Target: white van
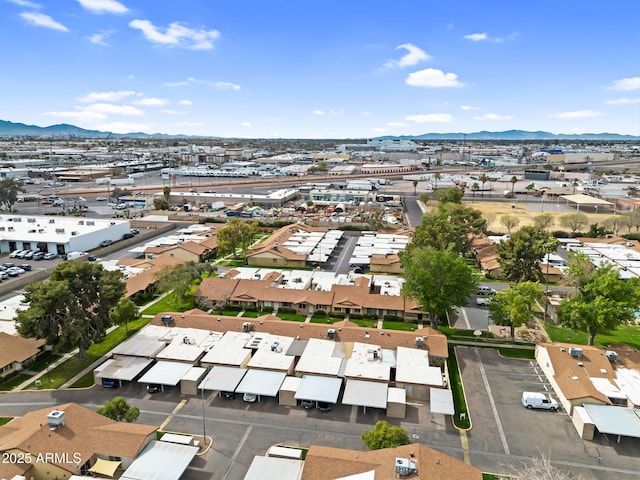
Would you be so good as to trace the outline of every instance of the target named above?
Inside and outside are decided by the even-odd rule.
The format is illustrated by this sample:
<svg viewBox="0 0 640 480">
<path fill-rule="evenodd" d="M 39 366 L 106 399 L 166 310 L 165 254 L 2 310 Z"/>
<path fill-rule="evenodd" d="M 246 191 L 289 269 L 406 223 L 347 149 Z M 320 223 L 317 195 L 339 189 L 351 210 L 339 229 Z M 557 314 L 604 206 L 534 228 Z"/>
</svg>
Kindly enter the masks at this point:
<svg viewBox="0 0 640 480">
<path fill-rule="evenodd" d="M 537 408 L 542 409 L 546 409 L 552 411 L 556 411 L 559 407 L 557 401 L 549 396 L 543 393 L 535 392 L 523 392 L 522 397 L 522 405 L 528 409 Z"/>
</svg>

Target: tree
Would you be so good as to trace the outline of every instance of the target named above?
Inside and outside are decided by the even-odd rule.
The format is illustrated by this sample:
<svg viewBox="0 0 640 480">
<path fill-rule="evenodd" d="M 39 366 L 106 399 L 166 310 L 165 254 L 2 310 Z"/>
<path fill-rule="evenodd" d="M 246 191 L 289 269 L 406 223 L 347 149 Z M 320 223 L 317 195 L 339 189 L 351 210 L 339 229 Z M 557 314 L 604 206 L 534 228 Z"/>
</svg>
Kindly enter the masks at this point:
<svg viewBox="0 0 640 480">
<path fill-rule="evenodd" d="M 512 480 L 582 480 L 585 478 L 581 475 L 575 476 L 570 473 L 561 471 L 552 465 L 550 458 L 546 456 L 533 458 L 529 464 L 513 465 L 507 467 L 505 474 L 505 478 Z"/>
<path fill-rule="evenodd" d="M 382 420 L 377 422 L 376 423 L 374 429 L 365 431 L 361 435 L 362 440 L 369 449 L 374 450 L 385 448 L 392 448 L 404 445 L 408 445 L 410 442 L 407 432 L 400 427 L 391 425 L 386 421 Z"/>
<path fill-rule="evenodd" d="M 170 200 L 171 191 L 171 189 L 169 186 L 165 186 L 164 188 L 163 186 L 163 195 L 168 204 Z"/>
<path fill-rule="evenodd" d="M 110 401 L 106 401 L 103 407 L 99 407 L 96 411 L 99 414 L 111 419 L 119 422 L 124 421 L 128 423 L 134 422 L 139 417 L 140 411 L 137 407 L 130 406 L 123 397 L 115 397 Z"/>
<path fill-rule="evenodd" d="M 367 223 L 373 231 L 379 231 L 383 226 L 384 222 L 383 217 L 384 219 L 384 211 L 376 211 L 367 219 Z"/>
<path fill-rule="evenodd" d="M 514 190 L 515 184 L 516 184 L 518 180 L 516 176 L 514 176 L 510 179 L 511 187 L 512 185 L 511 192 L 513 196 Z"/>
<path fill-rule="evenodd" d="M 441 178 L 441 173 L 439 172 L 437 172 L 433 174 L 434 184 L 433 190 L 436 190 L 437 188 L 438 182 Z"/>
<path fill-rule="evenodd" d="M 118 302 L 125 292 L 125 285 L 121 278 L 121 272 L 105 270 L 99 263 L 66 261 L 59 264 L 52 272 L 49 280 L 44 282 L 32 282 L 25 287 L 25 302 L 29 304 L 29 308 L 19 312 L 16 318 L 18 332 L 26 338 L 34 338 L 45 339 L 47 344 L 59 351 L 66 351 L 74 347 L 78 347 L 80 360 L 87 359 L 86 350 L 91 344 L 102 341 L 108 328 L 113 324 L 109 313 Z"/>
<path fill-rule="evenodd" d="M 164 198 L 159 197 L 155 197 L 153 200 L 154 209 L 157 210 L 167 210 L 169 209 L 169 205 L 168 201 Z"/>
<path fill-rule="evenodd" d="M 544 232 L 549 233 L 550 228 L 554 225 L 554 217 L 550 214 L 545 214 L 537 215 L 533 220 L 534 225 Z"/>
<path fill-rule="evenodd" d="M 114 325 L 125 325 L 125 332 L 128 337 L 128 323 L 141 317 L 140 316 L 138 306 L 131 300 L 129 298 L 123 297 L 109 314 Z"/>
<path fill-rule="evenodd" d="M 603 226 L 608 230 L 612 232 L 613 234 L 618 235 L 619 232 L 622 225 L 621 216 L 615 215 L 606 218 L 603 222 Z"/>
<path fill-rule="evenodd" d="M 248 247 L 259 230 L 257 222 L 248 223 L 236 218 L 232 218 L 224 227 L 219 230 L 217 235 L 218 245 L 218 250 L 221 255 L 233 254 L 236 259 L 238 256 L 238 247 L 244 252 Z"/>
<path fill-rule="evenodd" d="M 558 311 L 560 323 L 571 328 L 588 332 L 588 345 L 593 345 L 597 333 L 613 330 L 622 323 L 634 321 L 635 317 L 635 311 L 640 300 L 640 279 L 636 278 L 625 280 L 621 279 L 618 271 L 610 264 L 594 268 L 588 267 L 586 259 L 580 255 L 570 259 L 569 272 L 573 282 L 577 287 L 570 295 L 561 302 Z"/>
<path fill-rule="evenodd" d="M 419 181 L 417 180 L 413 180 L 414 193 L 414 197 L 416 195 L 416 191 Z"/>
<path fill-rule="evenodd" d="M 563 215 L 560 219 L 560 224 L 564 227 L 571 229 L 572 236 L 575 236 L 576 232 L 581 229 L 588 224 L 589 220 L 587 215 L 582 213 L 576 213 L 572 214 Z"/>
<path fill-rule="evenodd" d="M 447 189 L 440 194 L 439 199 L 441 204 L 449 203 L 453 203 L 460 204 L 464 195 L 464 191 L 462 189 L 455 187 Z"/>
<path fill-rule="evenodd" d="M 533 226 L 525 226 L 516 232 L 506 241 L 501 242 L 496 245 L 499 255 L 499 260 L 501 265 L 501 269 L 506 278 L 513 282 L 534 281 L 538 281 L 542 279 L 542 275 L 540 263 L 549 248 L 548 243 L 551 238 L 538 228 Z"/>
<path fill-rule="evenodd" d="M 518 284 L 514 284 L 509 288 L 498 292 L 488 306 L 490 316 L 496 325 L 505 325 L 510 327 L 510 332 L 511 340 L 515 342 L 515 329 L 529 322 L 533 315 L 533 306 L 536 300 L 542 296 L 542 292 L 537 282 L 523 282 Z"/>
<path fill-rule="evenodd" d="M 430 323 L 432 328 L 436 329 L 440 321 L 453 307 L 466 305 L 470 296 L 477 288 L 478 283 L 472 271 L 461 255 L 450 250 L 441 251 L 429 247 L 425 248 L 414 248 L 405 250 L 400 255 L 405 271 L 405 283 L 403 287 L 403 295 L 416 300 L 422 311 L 429 312 Z"/>
<path fill-rule="evenodd" d="M 511 234 L 512 229 L 517 227 L 518 226 L 520 222 L 519 218 L 509 215 L 504 215 L 500 218 L 500 222 L 507 230 L 508 234 Z"/>
<path fill-rule="evenodd" d="M 482 185 L 482 196 L 484 196 L 484 190 L 485 184 L 488 180 L 489 182 L 489 177 L 487 177 L 487 175 L 483 173 L 479 178 L 480 181 Z"/>
<path fill-rule="evenodd" d="M 471 185 L 471 189 L 473 193 L 473 197 L 475 197 L 476 192 L 480 189 L 479 183 L 475 182 Z"/>
<path fill-rule="evenodd" d="M 0 182 L 0 208 L 4 210 L 12 211 L 13 206 L 17 200 L 18 192 L 27 192 L 23 185 L 22 181 L 18 181 L 11 177 L 4 177 Z"/>
<path fill-rule="evenodd" d="M 194 262 L 181 263 L 183 264 L 170 265 L 163 268 L 156 274 L 158 288 L 162 291 L 173 291 L 177 298 L 179 303 L 179 308 L 182 308 L 183 302 L 185 297 L 190 290 L 195 280 L 201 278 L 201 274 L 209 268 L 208 264 L 198 264 Z"/>
<path fill-rule="evenodd" d="M 127 189 L 122 189 L 118 187 L 115 187 L 111 193 L 111 197 L 115 198 L 117 201 L 120 197 L 124 196 L 128 196 L 131 195 L 131 191 Z"/>
</svg>

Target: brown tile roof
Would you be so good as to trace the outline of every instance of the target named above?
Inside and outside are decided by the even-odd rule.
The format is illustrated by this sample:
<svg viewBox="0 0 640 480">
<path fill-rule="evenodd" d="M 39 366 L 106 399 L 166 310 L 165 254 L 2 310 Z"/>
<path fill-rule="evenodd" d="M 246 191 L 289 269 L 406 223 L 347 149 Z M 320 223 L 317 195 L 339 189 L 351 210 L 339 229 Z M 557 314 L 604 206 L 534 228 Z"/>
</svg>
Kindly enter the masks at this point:
<svg viewBox="0 0 640 480">
<path fill-rule="evenodd" d="M 143 291 L 148 287 L 157 281 L 157 274 L 164 268 L 171 265 L 182 263 L 182 261 L 174 257 L 167 255 L 160 255 L 153 259 L 144 260 L 137 264 L 131 265 L 133 267 L 142 268 L 147 267 L 145 270 L 126 280 L 126 296 L 130 297 L 141 291 Z"/>
<path fill-rule="evenodd" d="M 11 335 L 4 332 L 0 332 L 0 369 L 15 362 L 23 362 L 37 354 L 45 343 L 45 339 L 25 338 L 18 335 Z"/>
<path fill-rule="evenodd" d="M 624 367 L 629 368 L 634 368 L 640 371 L 640 351 L 632 346 L 625 344 L 612 344 L 606 349 L 614 351 L 618 354 L 618 359 L 617 364 Z"/>
<path fill-rule="evenodd" d="M 139 454 L 148 437 L 158 430 L 156 426 L 142 424 L 117 422 L 75 403 L 70 403 L 33 411 L 8 423 L 0 428 L 0 449 L 4 451 L 12 449 L 17 449 L 23 452 L 30 452 L 33 456 L 45 452 L 56 452 L 61 457 L 65 452 L 73 460 L 75 452 L 80 454 L 83 463 L 90 459 L 96 453 L 112 456 L 134 458 Z M 47 415 L 54 410 L 61 410 L 65 412 L 65 425 L 55 430 L 50 430 L 47 424 Z M 75 474 L 76 468 L 75 464 L 52 462 L 57 466 Z M 4 465 L 0 464 L 0 477 L 4 477 Z"/>
<path fill-rule="evenodd" d="M 173 314 L 176 327 L 199 328 L 218 332 L 235 331 L 242 331 L 244 321 L 253 323 L 255 331 L 293 337 L 302 340 L 307 340 L 311 338 L 327 338 L 327 325 L 311 323 L 301 323 L 283 320 L 273 315 L 265 315 L 256 319 L 241 317 L 234 317 L 185 312 Z M 329 327 L 337 330 L 337 341 L 344 342 L 358 342 L 375 344 L 387 349 L 394 349 L 400 346 L 410 348 L 415 348 L 415 338 L 421 336 L 425 338 L 425 346 L 431 357 L 448 357 L 448 346 L 446 336 L 439 332 L 428 327 L 416 330 L 412 332 L 386 329 L 366 329 L 345 320 L 334 324 Z M 164 326 L 160 319 L 161 315 L 172 312 L 163 312 L 156 315 L 151 324 Z"/>
<path fill-rule="evenodd" d="M 166 249 L 165 252 L 168 252 L 172 250 L 177 250 L 181 249 L 193 254 L 198 255 L 202 255 L 208 251 L 209 249 L 200 243 L 193 241 L 189 241 L 187 242 L 172 246 Z"/>
<path fill-rule="evenodd" d="M 421 480 L 482 480 L 481 470 L 452 457 L 423 445 L 417 443 L 395 448 L 390 448 L 371 451 L 359 451 L 312 445 L 308 451 L 303 469 L 301 480 L 329 480 L 371 471 L 375 471 L 375 480 L 385 480 L 398 478 L 395 472 L 396 458 L 405 458 L 415 462 L 417 469 L 417 474 L 406 478 Z"/>
<path fill-rule="evenodd" d="M 373 254 L 370 259 L 370 263 L 373 265 L 389 265 L 401 262 L 399 255 L 395 254 Z"/>
<path fill-rule="evenodd" d="M 228 277 L 223 278 L 217 277 L 209 277 L 203 279 L 195 293 L 195 297 L 205 297 L 213 301 L 228 301 L 233 293 L 239 281 Z"/>
<path fill-rule="evenodd" d="M 313 232 L 316 231 L 325 232 L 329 230 L 327 227 L 314 227 L 302 224 L 293 224 L 282 227 L 277 230 L 267 239 L 263 242 L 255 245 L 251 252 L 247 253 L 247 257 L 269 254 L 291 260 L 302 260 L 306 259 L 306 255 L 294 253 L 283 245 L 290 237 L 299 231 Z M 274 249 L 276 243 L 280 245 Z"/>
<path fill-rule="evenodd" d="M 563 273 L 561 269 L 559 268 L 546 263 L 542 263 L 544 264 L 540 264 L 541 269 L 543 274 L 556 275 L 562 275 Z"/>
</svg>

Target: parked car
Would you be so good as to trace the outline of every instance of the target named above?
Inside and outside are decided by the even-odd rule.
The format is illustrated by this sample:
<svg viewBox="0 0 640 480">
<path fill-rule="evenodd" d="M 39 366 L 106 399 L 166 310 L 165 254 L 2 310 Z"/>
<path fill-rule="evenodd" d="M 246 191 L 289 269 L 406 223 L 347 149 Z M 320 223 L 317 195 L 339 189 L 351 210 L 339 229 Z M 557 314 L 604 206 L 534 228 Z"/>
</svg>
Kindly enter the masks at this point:
<svg viewBox="0 0 640 480">
<path fill-rule="evenodd" d="M 105 247 L 109 246 L 113 244 L 113 241 L 108 239 L 107 240 L 103 240 L 100 244 L 100 247 Z"/>
<path fill-rule="evenodd" d="M 3 263 L 2 265 L 5 269 L 9 269 L 10 268 L 15 267 L 15 264 L 10 262 L 6 262 L 8 263 Z"/>
<path fill-rule="evenodd" d="M 497 293 L 495 289 L 487 286 L 479 286 L 478 288 L 477 295 L 493 295 Z"/>
<path fill-rule="evenodd" d="M 136 235 L 140 233 L 139 230 L 134 228 L 135 229 L 131 229 L 131 233 L 134 235 Z"/>
<path fill-rule="evenodd" d="M 96 201 L 107 201 L 107 197 L 102 196 L 98 196 L 97 198 L 96 196 Z"/>
<path fill-rule="evenodd" d="M 0 279 L 4 280 L 5 279 L 9 278 L 9 276 L 6 270 L 1 270 L 0 273 Z"/>
<path fill-rule="evenodd" d="M 146 388 L 147 393 L 154 394 L 154 393 L 158 393 L 162 391 L 162 386 L 158 384 L 148 384 Z"/>
<path fill-rule="evenodd" d="M 22 251 L 16 255 L 16 258 L 21 258 L 21 259 L 25 257 L 31 250 L 24 250 Z"/>
<path fill-rule="evenodd" d="M 103 387 L 108 388 L 118 388 L 119 386 L 118 382 L 114 380 L 103 379 L 102 384 Z"/>
<path fill-rule="evenodd" d="M 129 239 L 134 237 L 134 234 L 131 232 L 127 232 L 129 233 L 124 233 L 122 237 L 124 239 Z"/>
<path fill-rule="evenodd" d="M 255 403 L 257 400 L 257 396 L 256 394 L 248 393 L 244 393 L 243 397 L 243 401 L 249 403 Z"/>
<path fill-rule="evenodd" d="M 19 254 L 25 250 L 14 250 L 9 254 L 9 258 L 16 258 L 18 254 Z"/>
<path fill-rule="evenodd" d="M 311 409 L 315 407 L 315 403 L 314 401 L 306 400 L 301 400 L 301 401 L 300 405 L 305 409 Z"/>
<path fill-rule="evenodd" d="M 25 273 L 25 270 L 22 269 L 17 267 L 14 267 L 7 269 L 7 274 L 11 277 L 17 277 L 21 274 Z"/>
<path fill-rule="evenodd" d="M 45 254 L 44 252 L 35 252 L 32 259 L 35 261 L 41 260 L 44 258 Z"/>
<path fill-rule="evenodd" d="M 43 257 L 44 260 L 50 260 L 55 259 L 57 255 L 54 253 L 52 253 L 48 252 L 50 253 L 45 253 Z"/>
<path fill-rule="evenodd" d="M 30 264 L 22 263 L 24 264 L 19 264 L 18 267 L 26 271 L 30 271 L 32 270 L 32 266 Z"/>
<path fill-rule="evenodd" d="M 234 392 L 222 391 L 221 392 L 221 396 L 222 398 L 227 400 L 231 400 L 236 398 L 236 394 Z"/>
<path fill-rule="evenodd" d="M 331 411 L 331 406 L 329 403 L 325 402 L 317 402 L 317 410 L 323 412 L 327 412 Z"/>
<path fill-rule="evenodd" d="M 33 259 L 33 256 L 39 251 L 35 250 L 29 250 L 24 256 L 25 259 Z"/>
<path fill-rule="evenodd" d="M 558 402 L 554 399 L 546 394 L 538 392 L 523 392 L 521 401 L 523 406 L 524 406 L 528 409 L 536 408 L 541 409 L 546 409 L 552 411 L 556 411 L 559 407 Z"/>
</svg>

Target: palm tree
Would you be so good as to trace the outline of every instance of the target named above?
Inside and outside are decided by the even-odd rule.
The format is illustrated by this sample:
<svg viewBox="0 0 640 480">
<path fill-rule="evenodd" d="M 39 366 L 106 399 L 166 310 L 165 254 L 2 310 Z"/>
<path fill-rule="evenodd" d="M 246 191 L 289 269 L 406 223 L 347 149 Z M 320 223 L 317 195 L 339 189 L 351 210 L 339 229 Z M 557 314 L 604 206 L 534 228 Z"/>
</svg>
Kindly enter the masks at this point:
<svg viewBox="0 0 640 480">
<path fill-rule="evenodd" d="M 416 193 L 417 186 L 419 182 L 418 180 L 413 180 L 414 194 L 415 197 Z"/>
<path fill-rule="evenodd" d="M 517 183 L 518 180 L 516 176 L 513 176 L 510 181 L 512 185 L 512 189 L 511 192 L 513 195 L 514 191 L 515 183 Z"/>
<path fill-rule="evenodd" d="M 485 175 L 487 174 L 482 174 L 479 178 L 479 179 L 482 184 L 482 196 L 484 196 L 484 191 L 485 183 L 490 179 Z"/>
<path fill-rule="evenodd" d="M 473 197 L 475 197 L 475 194 L 479 189 L 480 188 L 478 183 L 476 182 L 475 182 L 470 186 L 471 190 L 473 193 Z"/>
<path fill-rule="evenodd" d="M 435 181 L 434 184 L 434 190 L 438 189 L 437 188 L 438 180 L 442 179 L 441 178 L 441 174 L 438 172 L 436 172 L 433 177 Z"/>
</svg>

